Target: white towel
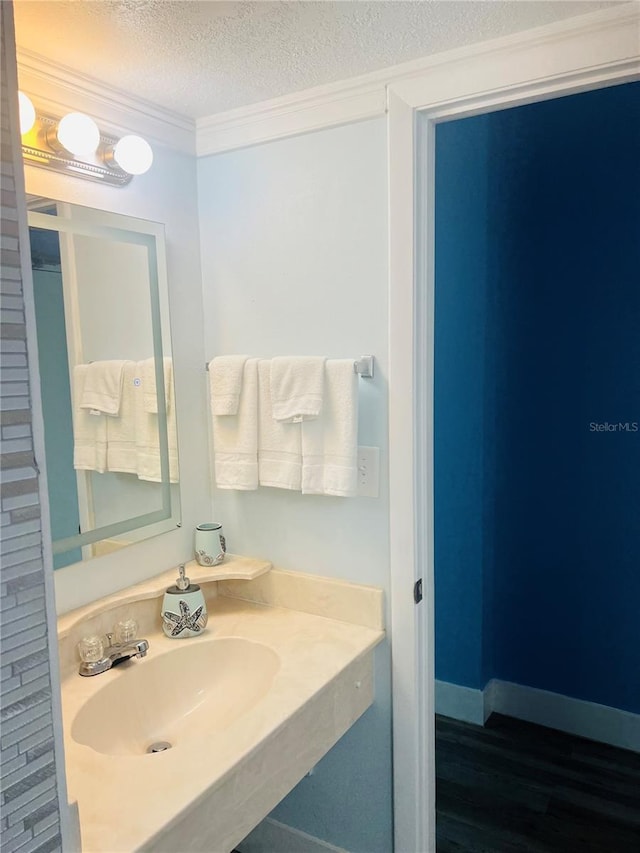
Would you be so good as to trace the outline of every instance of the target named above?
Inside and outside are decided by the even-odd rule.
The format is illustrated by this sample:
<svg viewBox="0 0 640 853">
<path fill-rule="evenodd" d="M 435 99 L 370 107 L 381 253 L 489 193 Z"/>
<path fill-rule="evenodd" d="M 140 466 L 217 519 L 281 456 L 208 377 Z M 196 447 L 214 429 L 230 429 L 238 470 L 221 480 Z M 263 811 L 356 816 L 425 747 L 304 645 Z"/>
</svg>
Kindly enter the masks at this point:
<svg viewBox="0 0 640 853">
<path fill-rule="evenodd" d="M 289 422 L 297 422 L 318 417 L 322 411 L 323 397 L 325 359 L 320 357 L 276 357 L 271 360 L 271 399 L 273 410 L 273 417 L 276 421 Z"/>
<path fill-rule="evenodd" d="M 88 365 L 81 398 L 79 404 L 81 408 L 98 411 L 111 416 L 118 415 L 120 408 L 123 376 L 124 360 L 95 361 Z"/>
<path fill-rule="evenodd" d="M 236 415 L 238 411 L 244 368 L 248 355 L 230 355 L 228 356 L 219 356 L 213 359 L 208 366 L 212 414 L 216 416 Z"/>
<path fill-rule="evenodd" d="M 114 472 L 137 474 L 138 469 L 136 433 L 136 408 L 139 404 L 136 399 L 142 395 L 141 381 L 138 375 L 137 363 L 131 361 L 126 361 L 123 370 L 123 381 L 120 411 L 118 417 L 105 417 L 106 423 L 107 449 L 107 471 Z"/>
<path fill-rule="evenodd" d="M 257 359 L 247 359 L 244 365 L 241 391 L 237 414 L 221 416 L 213 414 L 213 400 L 210 399 L 213 436 L 214 466 L 216 485 L 222 489 L 255 490 L 258 485 L 258 402 Z"/>
<path fill-rule="evenodd" d="M 143 402 L 145 411 L 151 414 L 158 414 L 158 405 L 155 362 L 155 358 L 150 358 L 139 362 L 143 394 Z M 165 402 L 167 413 L 173 409 L 173 392 L 172 359 L 169 357 L 163 357 L 163 367 L 165 398 Z"/>
<path fill-rule="evenodd" d="M 134 394 L 135 404 L 137 467 L 138 479 L 154 482 L 161 482 L 160 448 L 158 415 L 149 413 L 145 408 L 143 385 L 141 385 L 138 392 Z M 177 483 L 179 479 L 179 473 L 177 449 L 177 432 L 175 412 L 174 406 L 167 414 L 167 430 L 170 483 Z M 139 378 L 143 376 L 145 362 L 138 362 L 135 367 Z"/>
<path fill-rule="evenodd" d="M 101 413 L 92 414 L 89 410 L 82 408 L 80 404 L 88 371 L 88 365 L 81 364 L 75 366 L 73 370 L 73 421 L 74 443 L 74 469 L 79 470 L 90 470 L 102 473 L 107 469 L 107 416 Z"/>
<path fill-rule="evenodd" d="M 302 494 L 320 494 L 350 497 L 357 495 L 357 440 L 358 418 L 358 377 L 354 370 L 353 360 L 328 360 L 325 366 L 325 389 L 322 415 L 316 420 L 303 421 L 301 425 L 303 466 L 302 471 Z"/>
<path fill-rule="evenodd" d="M 136 447 L 137 451 L 137 473 L 139 479 L 152 482 L 161 482 L 160 446 L 159 441 L 158 416 L 147 413 L 140 407 L 141 415 L 136 427 L 137 433 Z M 167 433 L 169 453 L 169 475 L 170 483 L 177 483 L 179 479 L 179 470 L 177 450 L 177 432 L 175 416 L 175 412 L 170 412 L 167 419 Z"/>
<path fill-rule="evenodd" d="M 296 490 L 301 490 L 302 463 L 300 423 L 281 423 L 273 419 L 271 395 L 271 363 L 267 360 L 261 360 L 258 365 L 259 387 L 259 414 L 258 457 L 259 485 Z"/>
</svg>

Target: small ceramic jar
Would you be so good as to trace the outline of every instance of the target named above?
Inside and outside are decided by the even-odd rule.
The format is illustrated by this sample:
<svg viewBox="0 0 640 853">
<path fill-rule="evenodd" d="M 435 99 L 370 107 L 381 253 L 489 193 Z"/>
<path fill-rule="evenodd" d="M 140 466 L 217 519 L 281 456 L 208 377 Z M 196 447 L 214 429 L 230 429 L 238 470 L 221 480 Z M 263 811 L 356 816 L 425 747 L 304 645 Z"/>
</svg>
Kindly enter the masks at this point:
<svg viewBox="0 0 640 853">
<path fill-rule="evenodd" d="M 226 550 L 226 544 L 221 524 L 217 523 L 204 523 L 197 526 L 195 532 L 195 558 L 198 563 L 203 566 L 209 566 L 218 565 L 224 561 Z"/>
</svg>

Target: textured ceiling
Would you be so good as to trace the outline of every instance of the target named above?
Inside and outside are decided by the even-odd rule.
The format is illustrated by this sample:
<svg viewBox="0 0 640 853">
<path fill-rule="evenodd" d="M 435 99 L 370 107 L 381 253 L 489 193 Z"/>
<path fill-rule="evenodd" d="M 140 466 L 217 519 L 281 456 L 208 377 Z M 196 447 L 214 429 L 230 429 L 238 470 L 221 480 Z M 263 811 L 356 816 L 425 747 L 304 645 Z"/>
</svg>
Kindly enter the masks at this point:
<svg viewBox="0 0 640 853">
<path fill-rule="evenodd" d="M 616 3 L 580 0 L 532 2 L 525 0 L 472 2 L 429 0 L 382 2 L 330 2 L 236 2 L 181 0 L 14 0 L 17 44 L 62 65 L 184 115 L 197 118 L 356 75 L 431 54 L 611 6 Z"/>
</svg>

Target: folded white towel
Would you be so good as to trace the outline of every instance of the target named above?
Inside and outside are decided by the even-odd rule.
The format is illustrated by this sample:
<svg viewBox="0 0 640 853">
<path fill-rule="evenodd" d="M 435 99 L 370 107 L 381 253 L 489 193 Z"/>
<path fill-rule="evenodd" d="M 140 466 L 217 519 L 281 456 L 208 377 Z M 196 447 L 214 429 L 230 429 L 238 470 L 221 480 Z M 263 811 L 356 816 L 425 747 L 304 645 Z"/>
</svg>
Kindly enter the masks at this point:
<svg viewBox="0 0 640 853">
<path fill-rule="evenodd" d="M 358 419 L 358 377 L 354 370 L 353 360 L 328 360 L 325 366 L 325 384 L 323 410 L 321 416 L 315 420 L 303 421 L 301 425 L 303 466 L 302 471 L 302 494 L 320 494 L 350 497 L 357 495 L 357 441 Z"/>
<path fill-rule="evenodd" d="M 161 482 L 160 444 L 159 437 L 159 420 L 157 414 L 149 413 L 145 407 L 143 384 L 134 395 L 135 405 L 137 466 L 138 479 L 154 482 Z M 175 407 L 172 407 L 167 416 L 167 432 L 169 464 L 169 477 L 171 483 L 177 483 L 179 479 L 177 444 L 177 433 Z M 136 369 L 139 378 L 143 375 L 145 362 L 137 362 Z"/>
<path fill-rule="evenodd" d="M 324 367 L 325 359 L 321 357 L 276 357 L 271 360 L 271 399 L 273 411 L 273 417 L 276 421 L 293 422 L 317 418 L 323 409 Z"/>
<path fill-rule="evenodd" d="M 248 355 L 243 355 L 216 356 L 210 363 L 208 367 L 210 390 L 210 396 L 213 415 L 218 416 L 236 415 L 238 411 L 244 368 Z"/>
<path fill-rule="evenodd" d="M 81 398 L 79 404 L 81 408 L 98 411 L 111 416 L 118 415 L 120 408 L 123 376 L 124 360 L 95 361 L 88 365 Z"/>
<path fill-rule="evenodd" d="M 158 409 L 155 358 L 148 358 L 139 363 L 143 394 L 143 402 L 145 411 L 151 414 L 158 414 Z M 168 412 L 172 410 L 173 406 L 173 392 L 172 359 L 169 357 L 163 357 L 163 367 L 165 398 L 165 404 Z"/>
<path fill-rule="evenodd" d="M 241 391 L 237 415 L 214 415 L 213 400 L 210 400 L 213 436 L 214 466 L 216 485 L 222 489 L 255 490 L 258 485 L 258 464 L 257 457 L 258 435 L 258 402 L 257 359 L 247 359 L 244 365 Z"/>
<path fill-rule="evenodd" d="M 120 411 L 118 417 L 105 417 L 106 423 L 107 449 L 107 471 L 137 474 L 138 469 L 136 433 L 136 408 L 138 404 L 135 397 L 140 398 L 142 394 L 141 384 L 136 363 L 131 360 L 124 363 L 123 374 L 123 381 Z"/>
<path fill-rule="evenodd" d="M 74 469 L 79 470 L 90 470 L 102 473 L 107 469 L 107 416 L 94 410 L 95 414 L 81 407 L 81 402 L 88 372 L 88 365 L 81 364 L 75 366 L 73 370 L 73 384 L 72 395 L 73 401 Z"/>
<path fill-rule="evenodd" d="M 282 423 L 274 420 L 271 397 L 271 363 L 267 360 L 261 360 L 258 365 L 259 387 L 258 467 L 260 485 L 287 489 L 300 490 L 302 465 L 300 423 Z"/>
</svg>

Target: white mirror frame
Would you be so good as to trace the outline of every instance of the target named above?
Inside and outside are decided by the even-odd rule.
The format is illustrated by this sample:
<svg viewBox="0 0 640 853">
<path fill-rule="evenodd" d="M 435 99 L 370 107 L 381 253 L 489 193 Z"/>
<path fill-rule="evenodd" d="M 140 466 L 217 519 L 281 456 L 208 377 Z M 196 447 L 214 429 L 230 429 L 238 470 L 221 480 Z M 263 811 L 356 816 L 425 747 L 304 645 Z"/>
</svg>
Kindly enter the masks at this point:
<svg viewBox="0 0 640 853">
<path fill-rule="evenodd" d="M 153 344 L 159 412 L 166 412 L 166 406 L 163 370 L 163 342 L 171 341 L 168 308 L 161 310 L 161 293 L 168 306 L 164 232 L 164 228 L 161 224 L 91 209 L 91 222 L 83 222 L 60 214 L 69 211 L 70 204 L 52 201 L 59 208 L 56 216 L 28 210 L 28 223 L 30 227 L 57 232 L 60 236 L 72 239 L 74 235 L 111 239 L 115 241 L 143 246 L 148 251 L 148 263 Z M 91 544 L 144 527 L 145 538 L 157 535 L 180 526 L 180 511 L 179 500 L 172 500 L 169 470 L 168 439 L 166 418 L 158 417 L 160 452 L 161 488 L 161 509 L 96 528 L 90 527 L 85 532 L 53 542 L 53 554 L 63 553 L 82 546 L 84 558 Z M 77 309 L 77 281 L 64 281 L 65 315 L 69 318 L 68 339 L 70 374 L 73 365 L 83 361 L 79 330 L 79 313 Z M 78 472 L 78 493 L 82 503 L 81 518 L 86 523 L 90 523 L 92 513 L 88 482 L 84 472 Z M 65 240 L 61 240 L 61 253 L 65 253 Z"/>
</svg>

